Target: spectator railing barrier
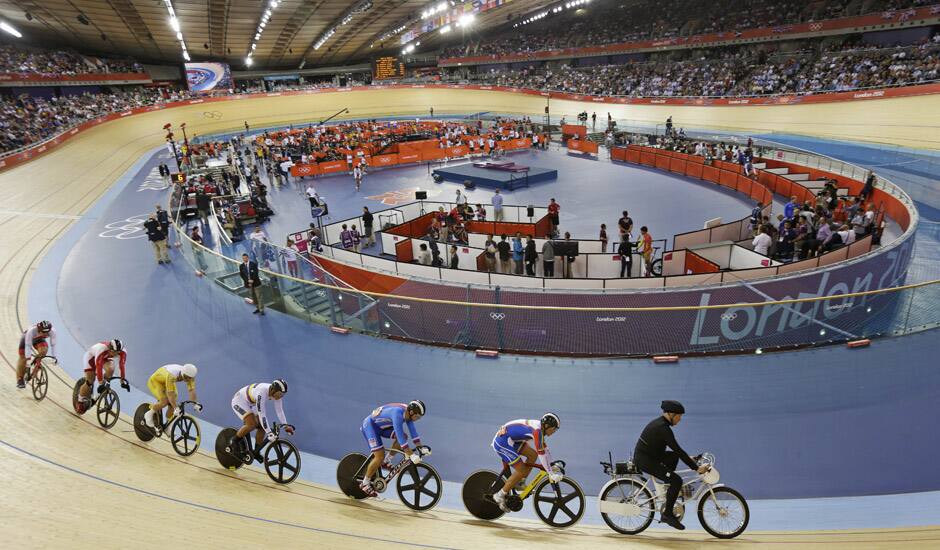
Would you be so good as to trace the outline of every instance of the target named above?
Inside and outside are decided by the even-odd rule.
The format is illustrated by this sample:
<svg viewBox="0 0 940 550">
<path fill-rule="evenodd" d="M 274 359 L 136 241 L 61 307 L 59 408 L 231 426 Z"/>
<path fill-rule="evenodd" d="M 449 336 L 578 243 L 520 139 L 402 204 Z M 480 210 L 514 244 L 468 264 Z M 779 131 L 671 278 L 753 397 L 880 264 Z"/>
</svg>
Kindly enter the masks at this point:
<svg viewBox="0 0 940 550">
<path fill-rule="evenodd" d="M 865 255 L 869 243 L 861 241 L 818 258 L 772 268 L 622 280 L 652 284 L 659 289 L 627 293 L 587 289 L 552 292 L 547 284 L 538 291 L 504 287 L 513 276 L 410 265 L 405 278 L 374 269 L 383 260 L 358 254 L 362 265 L 356 267 L 345 252 L 328 246 L 312 265 L 302 264 L 296 277 L 277 260 L 280 253 L 274 245 L 262 244 L 259 252 L 266 283 L 263 297 L 268 307 L 309 320 L 378 336 L 439 345 L 559 355 L 614 356 L 644 356 L 671 353 L 717 353 L 780 349 L 910 333 L 940 326 L 940 312 L 933 306 L 940 297 L 940 279 L 904 285 L 918 216 L 906 195 L 887 180 L 878 188 L 911 209 L 909 225 L 901 238 Z M 183 255 L 219 288 L 242 295 L 237 261 L 190 242 L 180 248 Z M 468 279 L 444 284 L 412 278 L 418 268 L 466 274 Z M 546 283 L 570 284 L 570 280 L 543 279 Z M 775 268 L 782 277 L 763 279 Z M 725 283 L 692 289 L 689 284 Z M 671 251 L 684 264 L 685 251 Z M 674 288 L 670 281 L 682 281 L 683 289 Z"/>
</svg>

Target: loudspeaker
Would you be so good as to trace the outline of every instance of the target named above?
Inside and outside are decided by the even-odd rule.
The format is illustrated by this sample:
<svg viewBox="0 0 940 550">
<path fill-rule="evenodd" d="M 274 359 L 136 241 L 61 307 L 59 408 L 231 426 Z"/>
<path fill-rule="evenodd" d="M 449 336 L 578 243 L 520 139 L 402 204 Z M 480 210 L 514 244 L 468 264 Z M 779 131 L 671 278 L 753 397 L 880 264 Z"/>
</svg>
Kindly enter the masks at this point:
<svg viewBox="0 0 940 550">
<path fill-rule="evenodd" d="M 427 198 L 427 191 L 416 191 L 415 194 L 415 199 L 418 200 L 426 200 Z"/>
<path fill-rule="evenodd" d="M 535 208 L 533 205 L 529 205 L 528 207 L 527 205 L 527 217 L 534 217 L 535 214 L 534 209 Z"/>
</svg>

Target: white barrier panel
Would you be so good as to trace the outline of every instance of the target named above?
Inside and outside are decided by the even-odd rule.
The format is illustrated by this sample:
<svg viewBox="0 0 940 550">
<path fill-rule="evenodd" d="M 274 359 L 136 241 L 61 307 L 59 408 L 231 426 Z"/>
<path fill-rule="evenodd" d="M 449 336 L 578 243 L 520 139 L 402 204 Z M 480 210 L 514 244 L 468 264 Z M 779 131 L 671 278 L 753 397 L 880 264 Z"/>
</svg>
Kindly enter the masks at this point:
<svg viewBox="0 0 940 550">
<path fill-rule="evenodd" d="M 469 246 L 480 249 L 482 251 L 483 248 L 487 239 L 487 235 L 476 233 L 468 233 Z"/>
<path fill-rule="evenodd" d="M 604 252 L 601 241 L 597 240 L 579 240 L 579 254 L 592 254 Z"/>
<path fill-rule="evenodd" d="M 397 272 L 396 263 L 394 260 L 366 255 L 361 255 L 362 265 L 369 268 L 376 269 L 380 269 L 384 271 L 395 273 Z"/>
<path fill-rule="evenodd" d="M 394 256 L 396 255 L 396 251 L 395 246 L 397 242 L 409 238 L 396 235 L 389 234 L 382 232 L 381 237 L 382 253 Z"/>
<path fill-rule="evenodd" d="M 767 268 L 749 269 L 733 272 L 729 271 L 723 273 L 723 282 L 730 282 L 748 280 L 772 276 L 777 273 L 777 267 L 769 267 Z"/>
<path fill-rule="evenodd" d="M 405 221 L 409 221 L 421 216 L 421 203 L 416 202 L 398 206 L 396 210 L 400 210 L 403 214 Z M 429 212 L 438 208 L 431 208 L 429 204 L 425 202 L 425 211 Z"/>
<path fill-rule="evenodd" d="M 480 272 L 461 269 L 457 270 L 449 269 L 440 269 L 440 273 L 442 280 L 447 281 L 468 284 L 479 284 L 484 285 L 489 284 L 489 277 L 487 273 Z"/>
<path fill-rule="evenodd" d="M 397 267 L 400 274 L 438 280 L 441 278 L 441 270 L 436 267 L 426 266 L 417 264 L 398 262 Z"/>
<path fill-rule="evenodd" d="M 810 259 L 781 265 L 777 268 L 780 275 L 816 268 L 818 265 L 818 258 L 814 258 Z"/>
<path fill-rule="evenodd" d="M 621 262 L 618 255 L 613 254 L 593 254 L 588 256 L 588 272 L 592 278 L 616 278 L 620 276 Z"/>
<path fill-rule="evenodd" d="M 666 278 L 665 286 L 670 287 L 688 286 L 717 283 L 721 281 L 721 273 L 712 273 L 708 274 L 696 274 L 673 277 Z"/>
<path fill-rule="evenodd" d="M 362 265 L 361 255 L 353 251 L 336 248 L 334 246 L 333 251 L 333 256 L 335 259 L 356 265 Z"/>
<path fill-rule="evenodd" d="M 734 270 L 755 268 L 762 267 L 769 267 L 776 264 L 770 258 L 738 245 L 734 245 L 731 249 L 730 262 L 730 269 Z"/>
<path fill-rule="evenodd" d="M 602 289 L 604 281 L 600 279 L 559 279 L 544 279 L 545 289 Z"/>
<path fill-rule="evenodd" d="M 652 288 L 663 288 L 665 279 L 656 277 L 637 277 L 639 278 L 619 279 L 609 279 L 605 281 L 605 288 L 612 289 L 629 289 Z"/>
<path fill-rule="evenodd" d="M 840 248 L 823 255 L 819 259 L 819 266 L 825 266 L 846 260 L 848 256 L 849 246 L 844 246 Z"/>
<path fill-rule="evenodd" d="M 685 266 L 686 250 L 682 249 L 664 253 L 663 266 L 663 270 L 662 274 L 665 276 L 670 276 L 685 275 Z"/>
<path fill-rule="evenodd" d="M 734 245 L 730 244 L 723 244 L 719 245 L 706 247 L 697 247 L 690 250 L 692 252 L 718 265 L 720 269 L 727 269 L 731 261 L 731 250 Z"/>
<path fill-rule="evenodd" d="M 543 288 L 542 279 L 534 277 L 519 276 L 498 274 L 491 274 L 490 276 L 491 284 L 503 287 L 534 288 Z"/>
</svg>

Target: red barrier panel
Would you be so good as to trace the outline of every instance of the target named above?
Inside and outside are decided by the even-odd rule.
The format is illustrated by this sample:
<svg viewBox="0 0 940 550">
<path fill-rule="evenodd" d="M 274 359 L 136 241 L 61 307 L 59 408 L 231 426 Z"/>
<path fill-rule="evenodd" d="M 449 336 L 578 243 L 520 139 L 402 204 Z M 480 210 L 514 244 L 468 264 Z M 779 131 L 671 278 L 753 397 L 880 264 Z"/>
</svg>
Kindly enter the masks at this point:
<svg viewBox="0 0 940 550">
<path fill-rule="evenodd" d="M 320 172 L 323 174 L 333 173 L 345 171 L 347 170 L 347 164 L 343 161 L 331 161 L 327 162 L 321 163 L 319 165 Z"/>
<path fill-rule="evenodd" d="M 544 238 L 549 236 L 551 232 L 551 220 L 547 214 L 535 223 L 535 232 L 533 236 L 536 238 Z"/>
<path fill-rule="evenodd" d="M 585 126 L 579 125 L 564 124 L 561 129 L 563 134 L 578 136 L 582 138 L 586 137 L 587 134 Z"/>
<path fill-rule="evenodd" d="M 707 181 L 715 183 L 719 183 L 720 173 L 721 171 L 717 168 L 713 166 L 703 165 L 703 169 L 702 178 Z"/>
<path fill-rule="evenodd" d="M 751 179 L 744 175 L 738 174 L 737 177 L 736 187 L 738 191 L 746 194 L 750 196 L 753 182 Z"/>
<path fill-rule="evenodd" d="M 721 185 L 729 188 L 733 190 L 737 190 L 736 189 L 737 174 L 728 170 L 720 170 L 719 183 Z"/>
<path fill-rule="evenodd" d="M 421 152 L 421 159 L 422 161 L 442 159 L 445 155 L 445 151 L 439 148 L 437 149 L 427 149 Z"/>
<path fill-rule="evenodd" d="M 385 154 L 373 157 L 372 158 L 371 165 L 376 166 L 390 166 L 395 165 L 399 163 L 399 154 Z"/>
<path fill-rule="evenodd" d="M 639 164 L 640 162 L 640 152 L 632 149 L 627 149 L 625 160 L 630 163 Z"/>
<path fill-rule="evenodd" d="M 640 155 L 639 160 L 641 164 L 649 166 L 656 166 L 657 155 L 650 153 L 646 151 L 640 151 Z"/>
<path fill-rule="evenodd" d="M 669 170 L 670 157 L 662 155 L 657 155 L 656 158 L 655 167 L 659 169 L 665 170 Z"/>
<path fill-rule="evenodd" d="M 465 145 L 459 145 L 461 146 L 456 146 L 445 148 L 445 156 L 452 158 L 462 157 L 469 154 L 469 148 Z"/>
<path fill-rule="evenodd" d="M 316 164 L 296 164 L 290 168 L 290 174 L 295 177 L 312 176 L 317 175 L 321 173 L 319 166 Z"/>
<path fill-rule="evenodd" d="M 627 149 L 620 147 L 611 148 L 610 153 L 611 159 L 621 161 L 626 161 Z"/>
<path fill-rule="evenodd" d="M 704 176 L 702 176 L 704 165 L 700 163 L 697 163 L 689 160 L 686 164 L 686 175 L 692 177 L 701 179 Z"/>
<path fill-rule="evenodd" d="M 579 151 L 585 153 L 598 153 L 598 145 L 595 143 L 590 141 L 574 140 L 570 140 L 566 143 L 569 150 Z"/>
<path fill-rule="evenodd" d="M 421 162 L 421 155 L 418 153 L 398 153 L 398 160 L 399 164 L 404 164 L 417 162 Z"/>
<path fill-rule="evenodd" d="M 440 142 L 435 139 L 430 140 L 426 140 L 407 142 L 402 142 L 398 144 L 398 153 L 414 153 L 421 154 L 423 151 L 431 149 L 440 149 Z"/>
<path fill-rule="evenodd" d="M 677 158 L 670 159 L 670 164 L 669 168 L 671 172 L 685 174 L 687 161 L 683 159 Z"/>
<path fill-rule="evenodd" d="M 691 251 L 687 250 L 685 257 L 685 274 L 716 273 L 720 270 L 718 265 L 698 255 Z"/>
<path fill-rule="evenodd" d="M 414 259 L 413 250 L 413 246 L 410 239 L 405 239 L 395 243 L 396 257 L 396 261 L 406 263 L 410 262 Z"/>
<path fill-rule="evenodd" d="M 705 160 L 704 157 L 696 155 L 687 155 L 687 160 L 692 163 L 703 164 Z"/>
</svg>

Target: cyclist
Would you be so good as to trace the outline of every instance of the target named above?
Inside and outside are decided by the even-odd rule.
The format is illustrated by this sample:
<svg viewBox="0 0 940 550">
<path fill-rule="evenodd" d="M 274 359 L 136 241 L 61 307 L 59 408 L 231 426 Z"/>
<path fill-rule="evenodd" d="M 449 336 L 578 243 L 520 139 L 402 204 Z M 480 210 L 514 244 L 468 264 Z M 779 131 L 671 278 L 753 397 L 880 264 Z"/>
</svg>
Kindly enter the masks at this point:
<svg viewBox="0 0 940 550">
<path fill-rule="evenodd" d="M 684 526 L 674 514 L 674 505 L 683 484 L 682 478 L 674 471 L 680 459 L 693 470 L 701 474 L 706 473 L 710 468 L 706 465 L 699 466 L 678 444 L 672 431 L 672 427 L 678 425 L 685 411 L 683 405 L 677 401 L 665 400 L 660 404 L 663 414 L 650 422 L 643 431 L 636 445 L 634 453 L 634 462 L 640 470 L 655 477 L 669 485 L 666 496 L 666 502 L 661 514 L 661 521 L 676 529 L 683 530 Z M 672 451 L 666 451 L 667 445 Z"/>
<path fill-rule="evenodd" d="M 378 496 L 372 485 L 371 480 L 378 470 L 385 462 L 385 449 L 382 438 L 390 438 L 393 442 L 393 448 L 400 450 L 415 464 L 421 463 L 421 456 L 408 447 L 408 439 L 403 428 L 406 426 L 416 449 L 420 444 L 420 437 L 414 425 L 414 421 L 418 420 L 426 414 L 426 406 L 422 400 L 413 400 L 407 404 L 401 403 L 390 403 L 376 408 L 364 420 L 360 429 L 369 446 L 373 458 L 369 463 L 364 478 L 359 487 L 369 496 Z"/>
<path fill-rule="evenodd" d="M 266 414 L 266 405 L 268 400 L 273 401 L 275 411 L 281 424 L 288 424 L 284 413 L 282 399 L 287 392 L 288 388 L 287 382 L 282 379 L 277 379 L 270 383 L 259 383 L 246 386 L 239 390 L 234 396 L 231 402 L 232 409 L 244 424 L 229 443 L 231 447 L 256 430 L 256 443 L 253 453 L 255 459 L 262 463 L 263 459 L 260 451 L 264 444 L 265 437 L 269 441 L 275 441 L 275 436 Z M 284 429 L 290 434 L 294 433 L 294 428 L 288 425 Z"/>
<path fill-rule="evenodd" d="M 504 512 L 510 512 L 505 500 L 510 490 L 527 477 L 531 469 L 538 461 L 543 469 L 549 473 L 550 483 L 558 483 L 563 477 L 561 473 L 556 471 L 550 466 L 551 460 L 545 440 L 560 428 L 559 418 L 555 413 L 544 413 L 540 420 L 528 420 L 524 419 L 514 420 L 503 425 L 496 434 L 492 443 L 493 448 L 502 461 L 504 466 L 511 466 L 514 470 L 501 489 L 493 495 L 493 499 Z M 527 445 L 528 441 L 532 441 L 532 446 Z"/>
<path fill-rule="evenodd" d="M 125 377 L 125 372 L 127 354 L 123 344 L 118 338 L 109 341 L 96 343 L 85 352 L 83 359 L 85 384 L 79 388 L 79 405 L 83 409 L 79 412 L 84 412 L 91 401 L 92 385 L 95 379 L 99 382 L 98 393 L 101 394 L 105 389 L 104 379 L 112 377 L 114 367 L 112 358 L 119 356 L 121 387 L 129 392 L 130 386 Z"/>
<path fill-rule="evenodd" d="M 51 323 L 47 321 L 41 321 L 25 331 L 21 336 L 18 347 L 18 357 L 16 371 L 17 387 L 21 389 L 25 387 L 24 377 L 26 373 L 27 365 L 35 355 L 37 359 L 44 357 L 48 353 L 54 354 L 56 336 Z"/>
<path fill-rule="evenodd" d="M 198 411 L 202 411 L 202 405 L 198 403 L 195 386 L 195 380 L 197 373 L 196 365 L 186 363 L 185 365 L 169 364 L 158 368 L 149 379 L 147 383 L 148 388 L 157 400 L 144 415 L 145 424 L 151 428 L 155 428 L 156 414 L 168 406 L 168 413 L 166 417 L 167 423 L 173 419 L 177 405 L 177 399 L 176 382 L 185 382 L 189 393 L 189 399 L 195 403 L 194 407 Z"/>
</svg>

